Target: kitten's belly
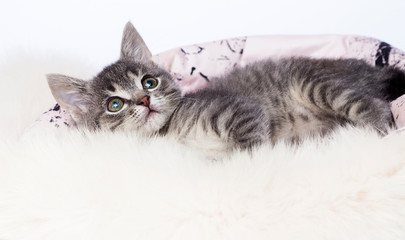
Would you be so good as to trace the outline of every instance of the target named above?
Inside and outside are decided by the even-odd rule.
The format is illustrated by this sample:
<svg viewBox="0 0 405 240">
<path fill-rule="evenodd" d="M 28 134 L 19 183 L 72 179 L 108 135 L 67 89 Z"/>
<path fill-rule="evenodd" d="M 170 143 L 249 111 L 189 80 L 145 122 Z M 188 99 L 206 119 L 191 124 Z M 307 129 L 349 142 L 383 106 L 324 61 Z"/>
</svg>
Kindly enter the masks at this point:
<svg viewBox="0 0 405 240">
<path fill-rule="evenodd" d="M 318 136 L 321 136 L 325 134 L 329 131 L 333 129 L 333 127 L 331 127 L 325 126 L 325 124 L 319 121 L 315 121 L 313 122 L 290 125 L 290 127 L 283 128 L 279 135 L 279 138 L 289 141 L 294 142 Z"/>
<path fill-rule="evenodd" d="M 310 111 L 304 108 L 296 107 L 294 110 L 286 114 L 285 119 L 286 124 L 278 130 L 276 136 L 271 136 L 273 142 L 283 139 L 284 140 L 295 142 L 308 138 L 323 135 L 333 129 L 337 124 L 337 122 L 330 118 L 319 113 L 318 114 Z"/>
<path fill-rule="evenodd" d="M 179 130 L 180 129 L 169 129 L 167 137 L 174 139 L 187 146 L 192 148 L 209 154 L 214 156 L 218 154 L 229 152 L 233 148 L 229 143 L 218 137 L 218 136 L 211 128 L 205 129 L 202 125 L 200 121 L 187 130 L 183 129 Z"/>
</svg>

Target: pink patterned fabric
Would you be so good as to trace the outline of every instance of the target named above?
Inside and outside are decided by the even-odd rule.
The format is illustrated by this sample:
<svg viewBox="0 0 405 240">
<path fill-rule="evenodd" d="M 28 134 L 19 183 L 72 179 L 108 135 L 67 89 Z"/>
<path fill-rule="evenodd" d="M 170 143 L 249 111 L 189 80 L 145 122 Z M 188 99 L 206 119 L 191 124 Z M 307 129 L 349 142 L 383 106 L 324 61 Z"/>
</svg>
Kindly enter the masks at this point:
<svg viewBox="0 0 405 240">
<path fill-rule="evenodd" d="M 362 59 L 373 65 L 382 66 L 395 66 L 405 71 L 405 53 L 393 47 L 386 43 L 372 38 L 356 36 L 321 35 L 323 36 L 276 36 L 244 37 L 222 40 L 208 43 L 186 46 L 155 55 L 152 59 L 162 67 L 166 69 L 173 75 L 181 89 L 183 94 L 196 91 L 204 87 L 217 76 L 224 74 L 236 66 L 242 66 L 255 61 L 267 58 L 277 59 L 294 56 L 303 56 L 315 58 L 353 58 Z M 36 121 L 35 126 L 43 126 L 68 127 L 75 124 L 67 113 L 57 107 L 58 110 L 51 110 L 43 114 L 41 118 Z M 398 127 L 405 127 L 405 95 L 392 102 L 392 110 Z"/>
</svg>

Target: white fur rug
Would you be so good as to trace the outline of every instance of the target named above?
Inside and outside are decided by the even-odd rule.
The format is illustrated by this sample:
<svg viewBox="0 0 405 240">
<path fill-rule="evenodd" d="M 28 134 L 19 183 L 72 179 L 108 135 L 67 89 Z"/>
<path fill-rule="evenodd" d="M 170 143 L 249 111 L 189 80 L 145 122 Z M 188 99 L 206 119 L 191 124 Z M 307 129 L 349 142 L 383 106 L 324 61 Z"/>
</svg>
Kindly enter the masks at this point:
<svg viewBox="0 0 405 240">
<path fill-rule="evenodd" d="M 340 129 L 331 138 L 320 141 L 308 141 L 297 149 L 281 144 L 275 147 L 263 146 L 251 156 L 244 153 L 237 153 L 221 161 L 214 161 L 176 143 L 162 139 L 143 140 L 131 135 L 101 133 L 84 135 L 74 132 L 43 133 L 21 136 L 22 130 L 53 103 L 46 86 L 45 78 L 41 75 L 54 69 L 46 60 L 30 59 L 24 56 L 24 61 L 9 61 L 1 66 L 0 77 L 2 85 L 0 97 L 3 106 L 0 127 L 0 239 L 98 239 L 309 239 L 314 240 L 337 239 L 405 239 L 405 133 L 393 133 L 382 139 L 372 132 L 359 129 Z M 79 78 L 83 69 L 74 63 L 68 68 L 58 71 L 64 73 L 76 71 Z M 32 66 L 27 70 L 21 72 L 21 66 Z M 53 57 L 52 64 L 57 64 L 58 60 Z"/>
</svg>

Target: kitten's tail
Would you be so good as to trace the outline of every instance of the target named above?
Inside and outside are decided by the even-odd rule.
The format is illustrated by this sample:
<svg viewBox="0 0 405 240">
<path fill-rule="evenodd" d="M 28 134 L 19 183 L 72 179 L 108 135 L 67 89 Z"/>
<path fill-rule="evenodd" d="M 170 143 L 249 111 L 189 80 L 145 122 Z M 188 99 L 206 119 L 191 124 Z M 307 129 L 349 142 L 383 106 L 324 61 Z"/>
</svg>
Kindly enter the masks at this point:
<svg viewBox="0 0 405 240">
<path fill-rule="evenodd" d="M 400 70 L 396 68 L 389 68 L 388 70 L 387 68 L 390 77 L 387 80 L 387 85 L 388 83 L 386 95 L 387 93 L 387 100 L 392 101 L 405 94 L 405 72 Z"/>
</svg>

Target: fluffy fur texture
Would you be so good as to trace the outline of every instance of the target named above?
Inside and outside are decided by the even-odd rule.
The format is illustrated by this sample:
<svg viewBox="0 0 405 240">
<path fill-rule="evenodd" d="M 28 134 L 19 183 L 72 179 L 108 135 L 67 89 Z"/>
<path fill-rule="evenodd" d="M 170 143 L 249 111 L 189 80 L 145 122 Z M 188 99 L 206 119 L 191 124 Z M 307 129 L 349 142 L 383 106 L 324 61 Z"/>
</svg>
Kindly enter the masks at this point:
<svg viewBox="0 0 405 240">
<path fill-rule="evenodd" d="M 355 129 L 342 129 L 324 142 L 310 141 L 296 149 L 283 144 L 273 147 L 265 146 L 255 151 L 253 158 L 244 153 L 238 153 L 222 161 L 214 162 L 197 153 L 166 139 L 140 139 L 134 136 L 107 133 L 91 134 L 85 137 L 77 133 L 62 133 L 63 137 L 51 137 L 29 138 L 24 141 L 12 144 L 2 144 L 0 148 L 0 239 L 221 239 L 337 239 L 405 239 L 405 135 L 393 134 L 382 140 L 377 134 Z"/>
<path fill-rule="evenodd" d="M 42 132 L 26 135 L 20 140 L 14 139 L 42 112 L 54 103 L 46 85 L 45 74 L 50 71 L 75 73 L 75 76 L 84 78 L 94 73 L 75 61 L 54 57 L 30 57 L 26 55 L 16 54 L 17 61 L 8 61 L 0 67 L 1 80 L 8 88 L 1 88 L 0 101 L 6 104 L 13 100 L 13 107 L 4 108 L 0 120 L 0 239 L 10 240 L 47 239 L 57 240 L 70 239 L 286 239 L 318 240 L 367 239 L 401 240 L 405 238 L 405 136 L 401 134 L 392 134 L 383 139 L 373 132 L 353 128 L 341 129 L 323 142 L 312 140 L 295 149 L 281 143 L 273 148 L 265 145 L 251 156 L 245 153 L 237 153 L 222 161 L 214 162 L 199 153 L 186 148 L 173 141 L 159 138 L 149 140 L 123 134 L 100 133 L 84 135 L 75 131 L 46 134 Z"/>
</svg>

